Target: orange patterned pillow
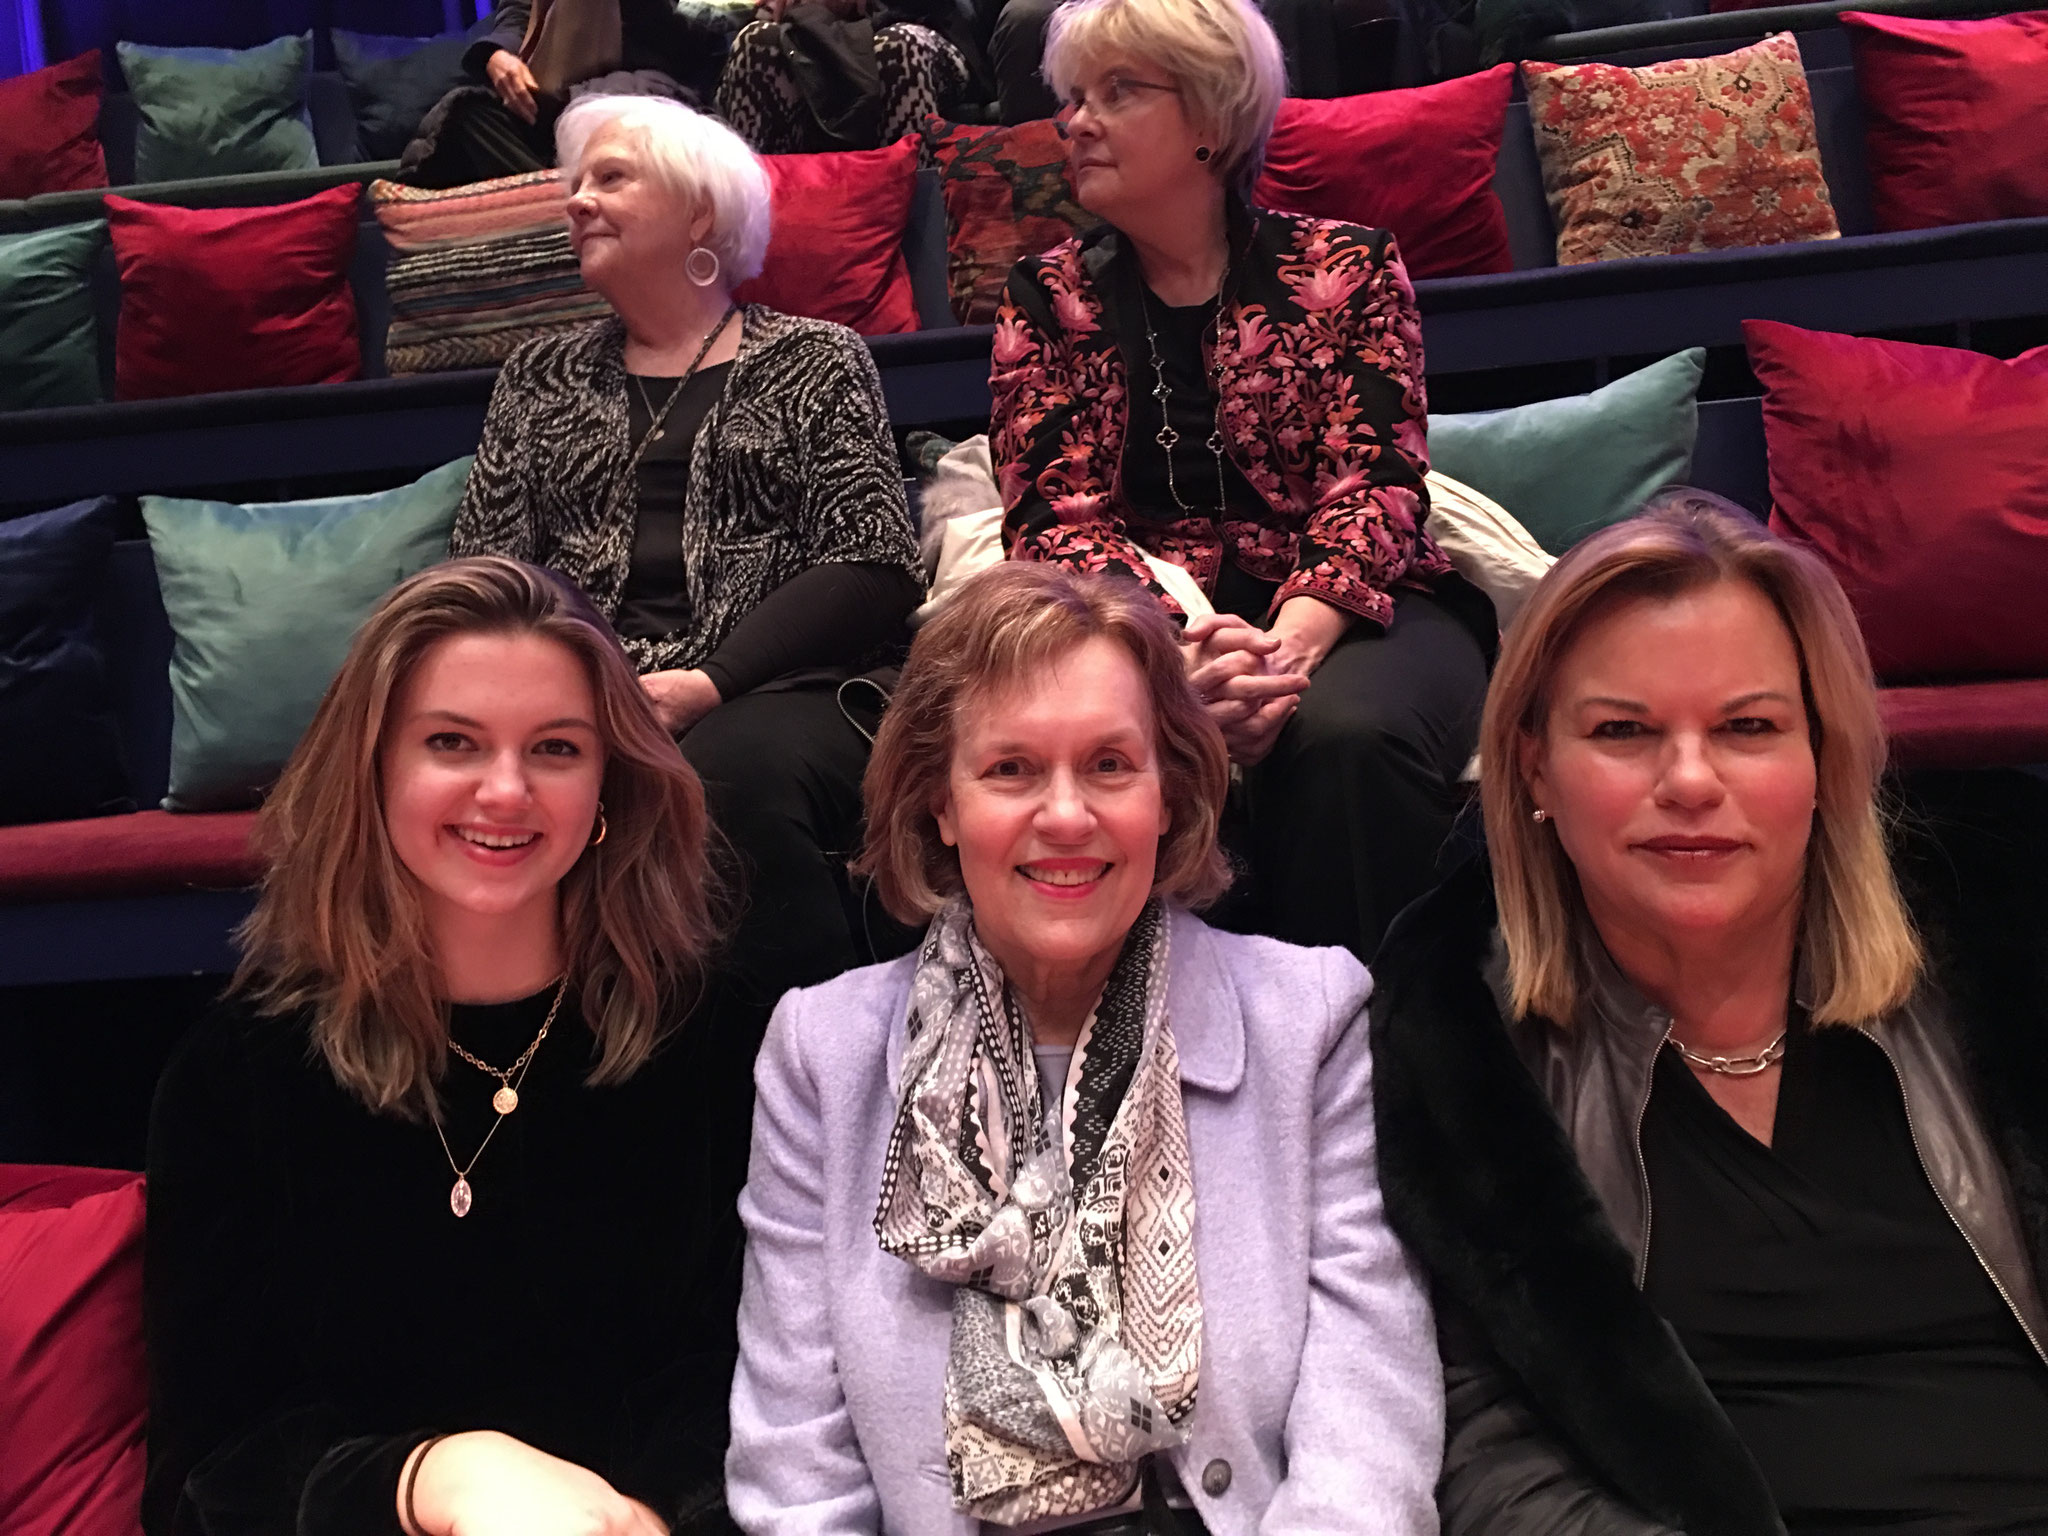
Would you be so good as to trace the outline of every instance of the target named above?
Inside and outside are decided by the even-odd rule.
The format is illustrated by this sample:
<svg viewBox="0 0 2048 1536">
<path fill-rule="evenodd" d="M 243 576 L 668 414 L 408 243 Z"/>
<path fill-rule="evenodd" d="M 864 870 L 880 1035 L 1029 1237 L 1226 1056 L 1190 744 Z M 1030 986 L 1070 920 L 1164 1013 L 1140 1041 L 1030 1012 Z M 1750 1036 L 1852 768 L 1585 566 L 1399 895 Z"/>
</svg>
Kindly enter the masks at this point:
<svg viewBox="0 0 2048 1536">
<path fill-rule="evenodd" d="M 1558 231 L 1558 264 L 1837 238 L 1839 230 L 1820 160 L 1813 107 L 1797 44 L 1783 32 L 1725 55 L 1662 61 L 1636 69 L 1603 64 L 1557 65 L 1530 61 L 1521 65 L 1548 199 Z"/>
</svg>

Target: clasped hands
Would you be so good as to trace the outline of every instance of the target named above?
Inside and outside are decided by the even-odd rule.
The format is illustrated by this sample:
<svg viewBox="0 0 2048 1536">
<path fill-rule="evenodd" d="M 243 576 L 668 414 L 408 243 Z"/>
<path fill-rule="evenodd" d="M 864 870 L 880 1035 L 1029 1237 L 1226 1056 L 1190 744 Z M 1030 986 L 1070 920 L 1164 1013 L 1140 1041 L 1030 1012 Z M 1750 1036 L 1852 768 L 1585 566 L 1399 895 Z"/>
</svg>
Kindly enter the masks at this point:
<svg viewBox="0 0 2048 1536">
<path fill-rule="evenodd" d="M 1233 762 L 1247 767 L 1259 763 L 1270 753 L 1280 733 L 1295 712 L 1313 674 L 1352 622 L 1350 614 L 1316 598 L 1296 597 L 1283 604 L 1270 630 L 1261 630 L 1247 620 L 1231 614 L 1211 614 L 1189 622 L 1182 635 L 1182 649 L 1189 681 L 1223 735 Z"/>
</svg>

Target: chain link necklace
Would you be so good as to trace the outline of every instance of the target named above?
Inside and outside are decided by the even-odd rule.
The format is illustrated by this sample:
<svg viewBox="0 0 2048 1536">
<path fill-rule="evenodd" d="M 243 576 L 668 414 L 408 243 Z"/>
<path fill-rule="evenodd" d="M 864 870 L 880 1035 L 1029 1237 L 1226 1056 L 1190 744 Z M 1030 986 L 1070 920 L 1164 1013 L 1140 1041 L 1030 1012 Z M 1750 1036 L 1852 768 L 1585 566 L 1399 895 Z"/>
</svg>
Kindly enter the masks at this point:
<svg viewBox="0 0 2048 1536">
<path fill-rule="evenodd" d="M 487 1064 L 452 1040 L 448 1042 L 451 1050 L 463 1060 L 484 1073 L 499 1078 L 500 1086 L 491 1099 L 497 1117 L 467 1164 L 458 1167 L 437 1114 L 433 1120 L 434 1128 L 455 1179 L 449 1198 L 451 1211 L 457 1218 L 466 1217 L 473 1205 L 473 1193 L 467 1177 L 481 1158 L 500 1125 L 519 1105 L 518 1085 L 511 1080 L 516 1073 L 521 1084 L 538 1047 L 543 1043 L 566 995 L 569 978 L 565 975 L 557 987 L 554 999 L 535 1038 L 512 1066 L 502 1071 Z"/>
<path fill-rule="evenodd" d="M 645 385 L 639 376 L 628 373 L 627 377 L 638 393 L 650 416 L 650 427 L 634 453 L 632 467 L 636 467 L 650 444 L 664 437 L 666 422 L 684 389 L 698 370 L 710 348 L 738 310 L 738 305 L 733 302 L 705 336 L 689 367 L 673 386 L 665 403 L 657 412 Z"/>
<path fill-rule="evenodd" d="M 1141 308 L 1155 381 L 1151 392 L 1160 405 L 1162 425 L 1155 438 L 1165 457 L 1169 494 L 1186 518 L 1204 518 L 1212 515 L 1189 506 L 1177 488 L 1172 452 L 1182 435 L 1173 425 L 1170 414 L 1171 388 L 1166 379 L 1164 363 L 1152 315 L 1149 289 L 1140 281 Z M 1226 443 L 1220 424 L 1220 397 L 1212 409 L 1212 430 L 1206 442 L 1216 465 L 1217 503 L 1212 517 L 1220 523 L 1227 508 L 1225 460 Z M 1215 314 L 1208 328 L 1211 354 L 1220 343 L 1220 325 L 1229 276 L 1227 265 L 1218 288 Z M 1220 362 L 1211 367 L 1212 377 L 1221 378 Z"/>
<path fill-rule="evenodd" d="M 1705 1071 L 1725 1076 L 1740 1077 L 1758 1075 L 1777 1063 L 1784 1056 L 1789 1031 L 1781 1031 L 1779 1036 L 1757 1053 L 1745 1056 L 1710 1055 L 1694 1051 L 1673 1037 L 1670 1042 L 1688 1064 Z"/>
</svg>

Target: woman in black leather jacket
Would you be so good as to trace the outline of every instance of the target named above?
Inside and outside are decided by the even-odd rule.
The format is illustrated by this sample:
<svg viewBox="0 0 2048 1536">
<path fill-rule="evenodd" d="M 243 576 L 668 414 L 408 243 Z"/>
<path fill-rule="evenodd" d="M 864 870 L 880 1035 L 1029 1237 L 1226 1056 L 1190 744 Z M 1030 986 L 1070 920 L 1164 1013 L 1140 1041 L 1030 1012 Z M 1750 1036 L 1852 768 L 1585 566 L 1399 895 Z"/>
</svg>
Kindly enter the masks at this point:
<svg viewBox="0 0 2048 1536">
<path fill-rule="evenodd" d="M 1433 1275 L 1447 1376 L 1448 1444 L 1439 1497 L 1446 1532 L 1723 1536 L 1799 1532 L 1982 1533 L 2048 1530 L 2048 1322 L 2040 1287 L 2048 1256 L 2048 787 L 2029 774 L 1971 774 L 1933 783 L 1888 842 L 1877 799 L 1884 747 L 1867 657 L 1846 599 L 1824 567 L 1725 505 L 1689 492 L 1574 549 L 1537 590 L 1506 641 L 1482 731 L 1489 862 L 1477 860 L 1401 918 L 1375 967 L 1376 1092 L 1389 1219 Z"/>
</svg>

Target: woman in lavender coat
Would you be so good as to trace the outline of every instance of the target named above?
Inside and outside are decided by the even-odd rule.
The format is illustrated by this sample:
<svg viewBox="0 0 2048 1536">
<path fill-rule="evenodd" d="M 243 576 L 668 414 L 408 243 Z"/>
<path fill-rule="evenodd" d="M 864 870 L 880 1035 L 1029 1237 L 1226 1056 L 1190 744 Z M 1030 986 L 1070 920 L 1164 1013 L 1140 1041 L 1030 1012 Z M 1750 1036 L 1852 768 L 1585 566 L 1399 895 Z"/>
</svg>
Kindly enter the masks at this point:
<svg viewBox="0 0 2048 1536">
<path fill-rule="evenodd" d="M 728 1481 L 730 1511 L 746 1532 L 977 1536 L 988 1527 L 1084 1533 L 1433 1533 L 1444 1407 L 1430 1308 L 1415 1268 L 1384 1222 L 1377 1178 L 1364 969 L 1347 953 L 1219 933 L 1188 911 L 1229 880 L 1214 841 L 1228 758 L 1201 691 L 1221 685 L 1229 659 L 1186 672 L 1173 624 L 1136 584 L 1012 563 L 981 576 L 920 633 L 869 768 L 867 866 L 893 910 L 931 918 L 920 953 L 785 997 L 761 1053 L 750 1179 L 740 1205 L 749 1235 Z"/>
</svg>

